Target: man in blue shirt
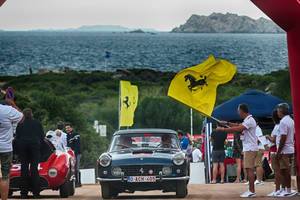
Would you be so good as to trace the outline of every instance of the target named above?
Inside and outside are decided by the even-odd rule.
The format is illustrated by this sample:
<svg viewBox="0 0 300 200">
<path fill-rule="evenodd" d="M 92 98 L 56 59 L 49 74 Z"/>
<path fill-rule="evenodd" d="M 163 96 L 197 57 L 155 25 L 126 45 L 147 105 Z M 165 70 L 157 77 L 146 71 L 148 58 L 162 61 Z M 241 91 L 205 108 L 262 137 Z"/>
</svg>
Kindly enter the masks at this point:
<svg viewBox="0 0 300 200">
<path fill-rule="evenodd" d="M 182 150 L 187 150 L 187 149 L 189 145 L 189 140 L 184 134 L 181 130 L 179 130 L 177 131 L 178 135 L 178 136 L 180 140 L 180 144 L 182 148 Z"/>
</svg>

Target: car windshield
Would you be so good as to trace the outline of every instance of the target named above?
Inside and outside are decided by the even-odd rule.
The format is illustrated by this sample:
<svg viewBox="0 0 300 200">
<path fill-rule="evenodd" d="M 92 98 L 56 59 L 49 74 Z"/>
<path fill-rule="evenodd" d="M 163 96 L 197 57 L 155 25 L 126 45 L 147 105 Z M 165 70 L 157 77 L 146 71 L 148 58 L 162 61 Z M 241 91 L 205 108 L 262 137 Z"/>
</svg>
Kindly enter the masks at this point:
<svg viewBox="0 0 300 200">
<path fill-rule="evenodd" d="M 146 133 L 142 134 L 138 133 L 140 134 L 124 134 L 116 135 L 114 136 L 110 147 L 110 151 L 115 151 L 127 149 L 139 148 L 143 149 L 144 148 L 162 148 L 175 149 L 179 149 L 179 146 L 178 137 L 174 134 L 161 133 L 161 134 L 157 133 L 153 134 L 154 133 Z"/>
</svg>

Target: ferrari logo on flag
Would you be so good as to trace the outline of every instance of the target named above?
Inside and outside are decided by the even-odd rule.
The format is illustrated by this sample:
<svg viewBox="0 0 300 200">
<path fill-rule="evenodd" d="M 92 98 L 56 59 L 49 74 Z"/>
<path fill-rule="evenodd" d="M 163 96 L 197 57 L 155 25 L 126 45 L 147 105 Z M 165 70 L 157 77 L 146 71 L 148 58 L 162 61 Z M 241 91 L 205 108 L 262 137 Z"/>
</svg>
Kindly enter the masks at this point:
<svg viewBox="0 0 300 200">
<path fill-rule="evenodd" d="M 187 87 L 191 90 L 189 91 L 195 91 L 200 88 L 202 90 L 203 87 L 201 86 L 208 86 L 207 82 L 206 81 L 206 76 L 203 77 L 201 74 L 200 77 L 202 79 L 196 80 L 196 78 L 195 77 L 189 74 L 185 76 L 185 81 L 189 81 L 190 83 L 191 84 Z"/>
<path fill-rule="evenodd" d="M 210 117 L 215 105 L 217 88 L 219 84 L 223 84 L 229 82 L 233 77 L 237 70 L 236 66 L 229 62 L 223 59 L 216 61 L 214 57 L 211 54 L 208 59 L 204 62 L 196 66 L 185 69 L 179 72 L 174 78 L 169 86 L 168 95 L 178 101 L 198 111 L 204 115 Z"/>
<path fill-rule="evenodd" d="M 120 114 L 120 127 L 125 126 L 132 126 L 134 122 L 134 113 L 137 106 L 138 100 L 138 87 L 134 85 L 130 85 L 132 84 L 128 81 L 121 81 L 120 84 L 120 90 L 121 95 L 120 98 L 121 103 Z"/>
</svg>

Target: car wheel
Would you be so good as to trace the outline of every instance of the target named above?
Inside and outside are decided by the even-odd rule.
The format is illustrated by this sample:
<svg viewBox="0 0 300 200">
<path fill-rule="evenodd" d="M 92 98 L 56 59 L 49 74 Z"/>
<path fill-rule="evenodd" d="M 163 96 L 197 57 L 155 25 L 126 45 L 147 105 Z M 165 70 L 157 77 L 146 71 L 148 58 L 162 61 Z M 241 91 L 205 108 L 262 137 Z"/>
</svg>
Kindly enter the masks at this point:
<svg viewBox="0 0 300 200">
<path fill-rule="evenodd" d="M 70 181 L 66 181 L 65 183 L 61 185 L 59 189 L 60 197 L 63 198 L 68 198 L 69 194 L 69 186 L 68 182 Z"/>
<path fill-rule="evenodd" d="M 188 190 L 186 181 L 178 181 L 176 187 L 176 197 L 179 198 L 183 198 L 187 196 Z"/>
<path fill-rule="evenodd" d="M 69 192 L 69 196 L 73 196 L 75 193 L 75 180 L 71 180 L 73 181 L 68 181 Z"/>
<path fill-rule="evenodd" d="M 110 190 L 109 184 L 107 183 L 101 183 L 101 190 L 102 198 L 105 199 L 111 199 L 113 196 L 112 192 Z"/>
</svg>

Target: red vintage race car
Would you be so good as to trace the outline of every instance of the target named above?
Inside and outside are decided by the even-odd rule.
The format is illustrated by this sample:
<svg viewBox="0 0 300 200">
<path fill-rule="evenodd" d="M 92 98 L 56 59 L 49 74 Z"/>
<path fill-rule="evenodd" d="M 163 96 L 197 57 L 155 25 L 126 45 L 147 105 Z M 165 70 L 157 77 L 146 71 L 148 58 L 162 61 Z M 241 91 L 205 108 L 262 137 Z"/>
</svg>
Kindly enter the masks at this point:
<svg viewBox="0 0 300 200">
<path fill-rule="evenodd" d="M 66 149 L 65 151 L 55 150 L 55 148 L 49 140 L 45 139 L 44 140 L 41 145 L 41 157 L 40 162 L 38 167 L 40 178 L 40 185 L 41 191 L 46 189 L 59 190 L 60 197 L 65 198 L 69 197 L 74 195 L 75 191 L 75 169 L 76 159 L 74 153 L 71 149 Z M 14 146 L 14 153 L 10 176 L 10 181 L 9 196 L 12 196 L 14 191 L 20 191 L 21 175 L 21 165 L 15 150 L 16 149 Z"/>
</svg>

